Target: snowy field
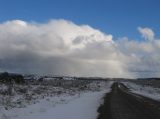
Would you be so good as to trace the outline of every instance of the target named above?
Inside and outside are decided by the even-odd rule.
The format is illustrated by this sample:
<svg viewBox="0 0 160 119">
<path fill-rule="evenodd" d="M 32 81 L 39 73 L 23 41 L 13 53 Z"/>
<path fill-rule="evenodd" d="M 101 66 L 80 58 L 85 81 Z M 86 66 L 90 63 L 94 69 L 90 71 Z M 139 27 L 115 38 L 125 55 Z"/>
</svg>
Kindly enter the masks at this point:
<svg viewBox="0 0 160 119">
<path fill-rule="evenodd" d="M 10 86 L 3 84 L 1 84 L 0 89 L 0 119 L 96 119 L 98 115 L 97 110 L 99 106 L 102 102 L 102 97 L 105 95 L 103 94 L 110 91 L 110 87 L 113 82 L 109 81 L 81 81 L 77 83 L 74 81 L 67 81 L 61 85 L 57 86 L 42 84 L 44 85 L 37 84 L 19 85 L 15 84 L 10 90 Z M 12 94 L 8 95 L 8 91 L 12 92 L 10 93 Z"/>
<path fill-rule="evenodd" d="M 129 81 L 125 82 L 127 81 L 123 82 L 133 93 L 136 93 L 150 98 L 160 101 L 160 81 L 155 81 L 153 80 L 149 81 L 145 80 L 147 81 L 143 80 L 145 81 L 131 81 L 131 82 Z"/>
</svg>

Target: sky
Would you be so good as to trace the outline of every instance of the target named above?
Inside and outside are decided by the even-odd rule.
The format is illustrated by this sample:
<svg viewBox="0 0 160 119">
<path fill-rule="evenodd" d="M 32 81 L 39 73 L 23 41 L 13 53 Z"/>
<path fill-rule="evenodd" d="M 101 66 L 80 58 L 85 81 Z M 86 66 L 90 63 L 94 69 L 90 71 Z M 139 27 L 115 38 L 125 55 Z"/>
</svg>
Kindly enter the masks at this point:
<svg viewBox="0 0 160 119">
<path fill-rule="evenodd" d="M 158 35 L 159 27 L 160 27 L 159 23 L 160 19 L 160 9 L 159 4 L 160 6 L 160 1 L 158 0 L 11 0 L 0 0 L 0 21 L 2 22 L 7 20 L 18 19 L 24 20 L 27 21 L 46 22 L 51 19 L 66 19 L 74 22 L 78 24 L 87 24 L 93 27 L 101 30 L 101 31 L 113 34 L 116 38 L 120 37 L 127 36 L 132 39 L 140 39 L 138 32 L 137 33 L 136 28 L 140 26 L 153 28 Z"/>
<path fill-rule="evenodd" d="M 118 77 L 136 78 L 137 77 L 160 77 L 160 43 L 159 34 L 160 9 L 159 7 L 160 1 L 156 0 L 80 0 L 16 0 L 12 1 L 6 0 L 0 0 L 0 71 L 4 71 L 26 73 L 51 74 L 61 75 L 84 76 Z"/>
</svg>

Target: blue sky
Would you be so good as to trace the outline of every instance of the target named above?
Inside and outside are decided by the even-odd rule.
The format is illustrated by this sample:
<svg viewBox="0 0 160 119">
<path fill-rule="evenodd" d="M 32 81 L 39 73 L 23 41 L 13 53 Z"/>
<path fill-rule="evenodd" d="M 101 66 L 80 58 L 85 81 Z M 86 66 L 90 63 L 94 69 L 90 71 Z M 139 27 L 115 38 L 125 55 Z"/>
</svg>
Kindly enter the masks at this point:
<svg viewBox="0 0 160 119">
<path fill-rule="evenodd" d="M 137 39 L 141 38 L 136 28 L 140 26 L 145 27 L 149 27 L 153 29 L 156 33 L 157 35 L 159 30 L 160 24 L 159 25 L 160 17 L 160 9 L 159 4 L 160 6 L 160 1 L 158 0 L 0 0 L 0 22 L 3 22 L 7 20 L 18 19 L 19 19 L 27 21 L 46 22 L 51 19 L 65 19 L 70 20 L 77 24 L 87 24 L 104 32 L 113 34 L 113 36 L 117 38 L 120 37 L 126 36 L 132 39 Z"/>
<path fill-rule="evenodd" d="M 59 75 L 88 76 L 93 76 L 122 77 L 160 77 L 160 31 L 160 11 L 160 0 L 0 0 L 0 71 L 47 74 L 52 73 Z M 122 37 L 126 37 L 129 39 L 118 39 Z M 94 30 L 99 29 L 100 31 Z M 86 24 L 90 26 L 89 28 Z"/>
</svg>

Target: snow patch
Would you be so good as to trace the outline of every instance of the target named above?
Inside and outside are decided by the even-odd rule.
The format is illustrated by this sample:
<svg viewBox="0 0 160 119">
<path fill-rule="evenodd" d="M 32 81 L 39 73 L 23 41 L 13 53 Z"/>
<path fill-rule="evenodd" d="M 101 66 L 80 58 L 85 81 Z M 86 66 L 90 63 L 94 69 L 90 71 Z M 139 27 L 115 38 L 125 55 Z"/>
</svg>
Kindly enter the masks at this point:
<svg viewBox="0 0 160 119">
<path fill-rule="evenodd" d="M 123 84 L 125 84 L 131 91 L 131 92 L 139 94 L 144 96 L 147 97 L 160 101 L 160 88 L 155 88 L 151 86 L 147 86 L 133 83 L 134 82 L 123 82 Z"/>
</svg>

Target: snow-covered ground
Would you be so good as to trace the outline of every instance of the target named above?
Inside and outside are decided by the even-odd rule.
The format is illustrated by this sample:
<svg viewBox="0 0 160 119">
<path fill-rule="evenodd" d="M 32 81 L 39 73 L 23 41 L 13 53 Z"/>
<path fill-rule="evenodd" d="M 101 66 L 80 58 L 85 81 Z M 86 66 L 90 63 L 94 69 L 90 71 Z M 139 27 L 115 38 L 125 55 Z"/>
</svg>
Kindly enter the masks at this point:
<svg viewBox="0 0 160 119">
<path fill-rule="evenodd" d="M 61 91 L 61 94 L 55 95 L 49 96 L 51 95 L 44 95 L 47 97 L 43 98 L 38 98 L 36 99 L 36 103 L 24 103 L 29 105 L 22 107 L 16 107 L 16 106 L 9 109 L 5 109 L 4 105 L 0 105 L 0 119 L 96 119 L 98 114 L 97 115 L 97 110 L 99 106 L 102 102 L 102 97 L 105 95 L 103 94 L 110 91 L 110 87 L 113 82 L 94 82 L 87 85 L 89 88 L 90 86 L 89 90 L 80 90 L 74 89 L 77 91 L 72 91 L 74 88 L 72 90 L 62 91 L 65 89 L 61 88 L 60 89 L 55 89 L 60 91 Z M 55 90 L 54 88 L 49 87 L 50 90 Z M 48 94 L 48 90 L 44 90 L 47 91 Z M 53 93 L 53 91 L 49 92 Z"/>
<path fill-rule="evenodd" d="M 153 86 L 149 86 L 141 84 L 137 84 L 132 82 L 123 82 L 123 84 L 124 84 L 134 93 L 136 93 L 150 98 L 160 101 L 160 88 L 154 87 Z"/>
<path fill-rule="evenodd" d="M 102 92 L 98 92 L 86 93 L 81 96 L 81 97 L 69 102 L 70 103 L 58 105 L 53 108 L 52 108 L 46 111 L 43 107 L 43 112 L 35 113 L 28 115 L 25 116 L 25 115 L 20 116 L 17 118 L 16 119 L 49 119 L 54 119 L 52 118 L 59 119 L 96 119 L 97 115 L 97 109 L 100 103 L 102 97 L 104 93 L 102 90 Z M 47 112 L 44 112 L 45 111 Z"/>
</svg>

